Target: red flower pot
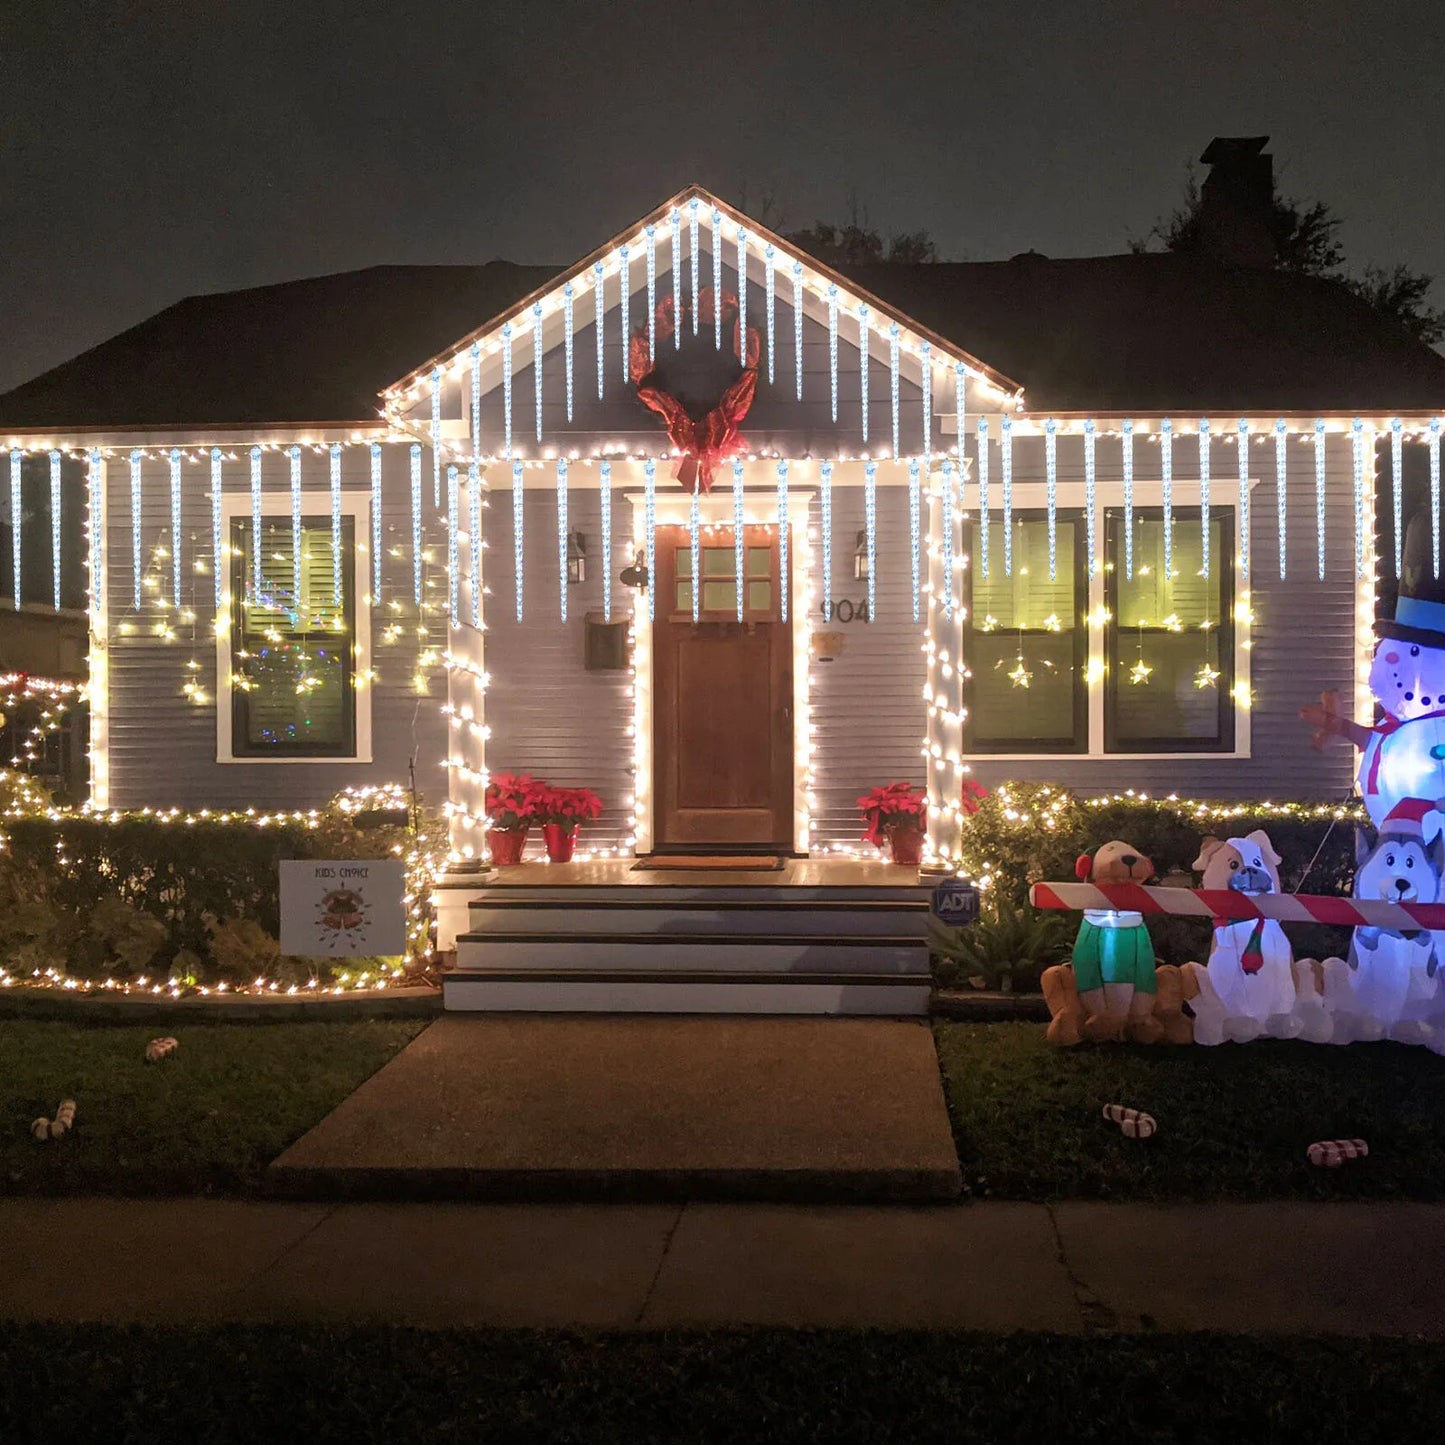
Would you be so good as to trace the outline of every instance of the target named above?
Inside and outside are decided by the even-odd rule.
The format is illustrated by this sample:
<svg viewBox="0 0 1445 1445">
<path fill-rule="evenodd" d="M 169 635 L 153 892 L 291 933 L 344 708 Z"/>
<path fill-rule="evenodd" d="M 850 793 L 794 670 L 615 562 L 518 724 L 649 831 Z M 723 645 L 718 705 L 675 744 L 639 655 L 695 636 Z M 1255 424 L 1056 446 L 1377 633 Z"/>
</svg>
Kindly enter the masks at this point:
<svg viewBox="0 0 1445 1445">
<path fill-rule="evenodd" d="M 576 826 L 570 829 L 559 823 L 546 823 L 541 827 L 549 861 L 556 863 L 566 863 L 572 861 L 577 832 Z"/>
<path fill-rule="evenodd" d="M 921 862 L 922 852 L 925 834 L 921 829 L 895 827 L 889 830 L 888 835 L 892 862 L 899 865 L 918 866 Z"/>
<path fill-rule="evenodd" d="M 527 834 L 527 829 L 514 829 L 502 830 L 493 828 L 488 831 L 487 836 L 491 862 L 496 866 L 514 866 L 521 863 Z"/>
</svg>

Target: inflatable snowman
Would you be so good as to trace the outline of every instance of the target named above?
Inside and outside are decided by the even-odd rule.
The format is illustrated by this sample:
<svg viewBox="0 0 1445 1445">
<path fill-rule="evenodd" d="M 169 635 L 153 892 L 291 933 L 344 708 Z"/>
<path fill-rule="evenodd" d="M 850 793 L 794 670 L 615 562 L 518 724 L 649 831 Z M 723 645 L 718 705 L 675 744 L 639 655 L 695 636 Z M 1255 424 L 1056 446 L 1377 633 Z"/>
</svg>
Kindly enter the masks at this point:
<svg viewBox="0 0 1445 1445">
<path fill-rule="evenodd" d="M 1371 728 L 1340 715 L 1327 694 L 1320 707 L 1303 708 L 1301 716 L 1316 727 L 1316 746 L 1330 735 L 1347 739 L 1361 749 L 1357 782 L 1366 811 L 1377 829 L 1402 799 L 1445 800 L 1445 578 L 1435 578 L 1429 523 L 1417 517 L 1408 525 L 1395 618 L 1376 621 L 1377 642 L 1370 674 L 1370 689 L 1386 715 Z"/>
</svg>

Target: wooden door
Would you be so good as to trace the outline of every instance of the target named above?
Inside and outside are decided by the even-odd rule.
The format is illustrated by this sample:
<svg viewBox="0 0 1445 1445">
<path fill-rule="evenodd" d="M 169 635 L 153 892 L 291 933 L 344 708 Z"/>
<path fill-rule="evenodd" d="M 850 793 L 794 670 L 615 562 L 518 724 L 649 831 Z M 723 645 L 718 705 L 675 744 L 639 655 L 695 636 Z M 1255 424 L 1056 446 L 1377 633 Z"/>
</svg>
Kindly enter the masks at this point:
<svg viewBox="0 0 1445 1445">
<path fill-rule="evenodd" d="M 705 526 L 698 551 L 702 584 L 698 621 L 693 621 L 690 540 L 686 527 L 658 527 L 656 542 L 656 609 L 654 627 L 654 795 L 656 802 L 656 847 L 793 849 L 793 748 L 791 628 L 781 617 L 778 535 L 773 527 L 746 527 L 744 534 L 744 618 L 738 621 L 733 528 Z"/>
</svg>

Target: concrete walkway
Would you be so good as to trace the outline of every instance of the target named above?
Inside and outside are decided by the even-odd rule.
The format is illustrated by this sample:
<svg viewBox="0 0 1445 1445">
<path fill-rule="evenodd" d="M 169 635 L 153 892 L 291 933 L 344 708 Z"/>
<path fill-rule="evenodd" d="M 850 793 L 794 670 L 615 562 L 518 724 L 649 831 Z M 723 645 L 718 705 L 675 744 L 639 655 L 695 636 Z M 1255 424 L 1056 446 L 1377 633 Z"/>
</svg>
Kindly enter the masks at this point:
<svg viewBox="0 0 1445 1445">
<path fill-rule="evenodd" d="M 186 1200 L 0 1199 L 0 1318 L 170 1322 L 374 1320 L 427 1326 L 690 1327 L 726 1324 L 1024 1329 L 1084 1333 L 1119 1330 L 1445 1334 L 1445 1206 L 1398 1204 L 1145 1206 L 1084 1203 L 908 1207 L 700 1204 L 671 1205 L 345 1204 Z"/>
</svg>

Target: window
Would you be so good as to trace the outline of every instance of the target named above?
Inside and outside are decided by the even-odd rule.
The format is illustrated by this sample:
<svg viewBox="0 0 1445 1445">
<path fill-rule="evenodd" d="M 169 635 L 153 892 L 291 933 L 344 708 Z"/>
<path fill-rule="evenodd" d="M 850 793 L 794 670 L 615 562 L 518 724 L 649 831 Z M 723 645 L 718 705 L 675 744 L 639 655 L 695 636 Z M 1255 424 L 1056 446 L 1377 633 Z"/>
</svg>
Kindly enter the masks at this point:
<svg viewBox="0 0 1445 1445">
<path fill-rule="evenodd" d="M 231 717 L 230 751 L 237 758 L 349 758 L 358 756 L 353 654 L 357 633 L 354 563 L 355 517 L 341 518 L 341 596 L 335 596 L 331 519 L 307 516 L 302 520 L 300 590 L 296 590 L 291 517 L 263 519 L 261 540 L 261 588 L 258 595 L 253 588 L 254 539 L 251 518 L 233 518 L 231 531 L 233 616 L 230 635 Z"/>
<path fill-rule="evenodd" d="M 1107 633 L 1105 747 L 1110 752 L 1189 751 L 1230 751 L 1234 749 L 1232 575 L 1233 513 L 1214 510 L 1210 524 L 1210 576 L 1204 577 L 1201 518 L 1197 509 L 1178 510 L 1173 514 L 1171 571 L 1165 576 L 1163 514 L 1157 509 L 1135 510 L 1131 578 L 1128 574 L 1123 513 L 1111 510 L 1106 515 L 1107 545 L 1106 607 L 1114 620 Z"/>
<path fill-rule="evenodd" d="M 1002 536 L 996 522 L 990 536 L 991 568 L 987 579 L 971 569 L 972 598 L 969 610 L 968 658 L 972 676 L 967 705 L 969 710 L 967 746 L 978 752 L 1068 752 L 1088 750 L 1088 710 L 1083 678 L 1087 652 L 1086 611 L 1087 581 L 1081 562 L 1082 544 L 1077 519 L 1060 517 L 1057 524 L 1054 575 L 1050 577 L 1047 521 L 1016 515 L 1013 527 L 1011 576 L 1005 573 Z M 979 556 L 979 526 L 973 523 L 970 551 Z"/>
<path fill-rule="evenodd" d="M 737 616 L 736 556 L 733 543 L 724 546 L 704 545 L 699 547 L 699 567 L 701 579 L 700 615 L 723 614 L 732 617 Z M 774 550 L 770 545 L 744 545 L 744 618 L 768 618 L 774 616 Z M 675 549 L 675 570 L 676 612 L 690 614 L 692 607 L 691 545 Z"/>
</svg>

